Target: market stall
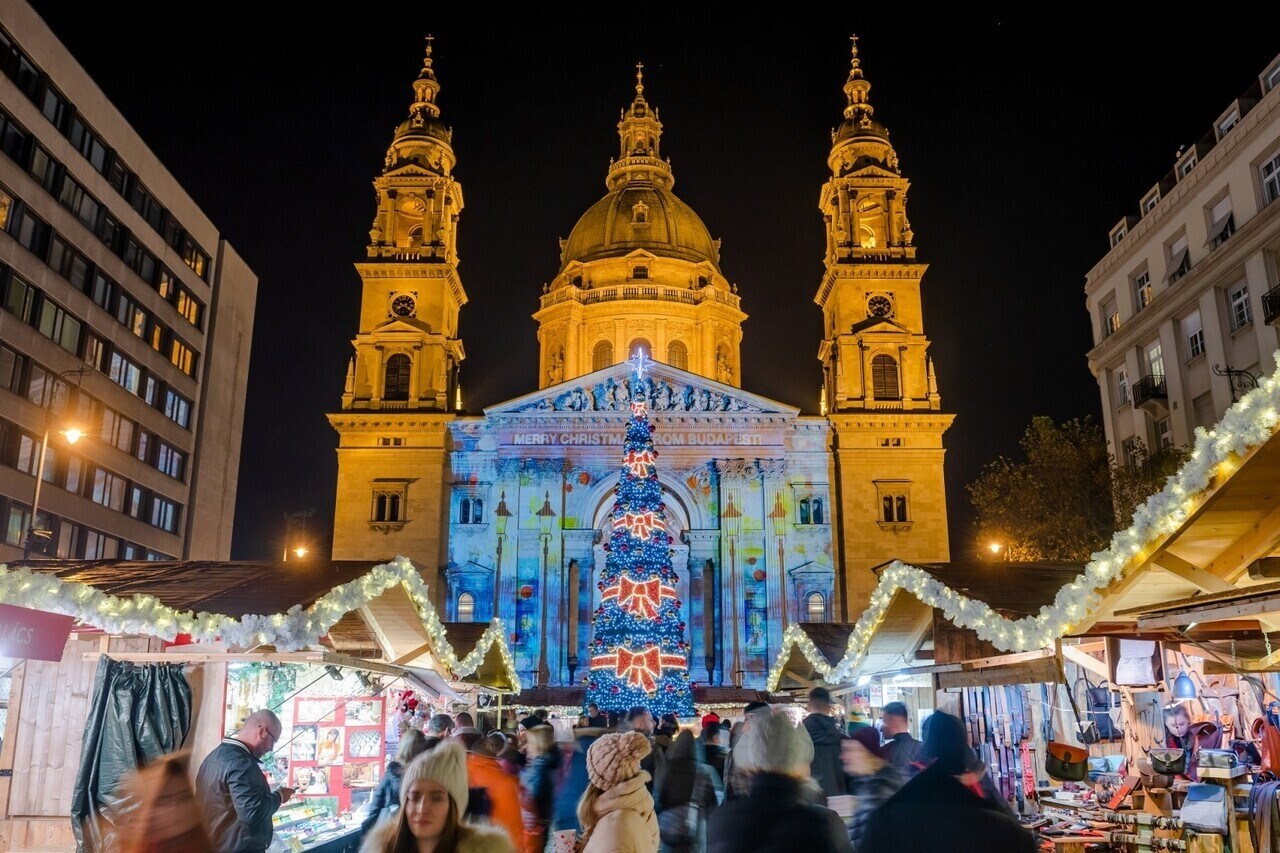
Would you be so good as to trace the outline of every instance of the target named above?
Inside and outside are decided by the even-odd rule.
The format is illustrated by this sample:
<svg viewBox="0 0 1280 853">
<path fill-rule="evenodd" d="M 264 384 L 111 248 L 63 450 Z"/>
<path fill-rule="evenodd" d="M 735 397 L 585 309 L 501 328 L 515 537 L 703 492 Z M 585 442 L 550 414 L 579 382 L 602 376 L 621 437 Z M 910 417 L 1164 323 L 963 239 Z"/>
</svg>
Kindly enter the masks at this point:
<svg viewBox="0 0 1280 853">
<path fill-rule="evenodd" d="M 76 627 L 57 662 L 24 664 L 15 671 L 0 760 L 0 828 L 11 849 L 74 849 L 73 816 L 98 794 L 107 795 L 120 779 L 102 779 L 104 790 L 84 793 L 77 783 L 81 745 L 94 728 L 94 676 L 107 656 L 116 667 L 179 669 L 190 698 L 189 720 L 175 742 L 191 752 L 190 774 L 223 736 L 238 730 L 247 714 L 260 706 L 276 709 L 285 730 L 263 767 L 273 783 L 300 787 L 300 796 L 276 817 L 282 839 L 309 850 L 332 840 L 339 848 L 380 776 L 399 732 L 398 697 L 411 688 L 424 709 L 449 707 L 463 698 L 452 688 L 483 665 L 505 670 L 506 683 L 519 689 L 498 621 L 486 627 L 469 653 L 458 658 L 414 568 L 406 559 L 386 563 L 217 563 L 43 562 L 0 569 L 0 597 L 77 618 Z M 156 757 L 138 748 L 138 764 Z"/>
</svg>

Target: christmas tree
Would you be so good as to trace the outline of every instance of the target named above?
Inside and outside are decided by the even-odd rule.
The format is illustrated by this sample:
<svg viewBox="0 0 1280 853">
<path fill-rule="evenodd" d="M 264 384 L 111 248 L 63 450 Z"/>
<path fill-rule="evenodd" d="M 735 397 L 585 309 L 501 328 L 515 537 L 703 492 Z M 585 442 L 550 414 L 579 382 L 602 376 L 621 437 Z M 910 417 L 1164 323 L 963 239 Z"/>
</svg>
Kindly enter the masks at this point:
<svg viewBox="0 0 1280 853">
<path fill-rule="evenodd" d="M 638 378 L 632 382 L 631 416 L 627 423 L 621 472 L 612 517 L 612 528 L 604 571 L 599 584 L 602 602 L 594 613 L 591 664 L 586 700 L 605 710 L 624 711 L 636 705 L 648 708 L 653 714 L 674 713 L 680 717 L 694 714 L 688 671 L 688 649 L 671 559 L 672 538 L 665 529 L 665 512 L 646 404 L 647 383 L 643 378 L 646 357 L 641 352 L 634 360 Z"/>
</svg>

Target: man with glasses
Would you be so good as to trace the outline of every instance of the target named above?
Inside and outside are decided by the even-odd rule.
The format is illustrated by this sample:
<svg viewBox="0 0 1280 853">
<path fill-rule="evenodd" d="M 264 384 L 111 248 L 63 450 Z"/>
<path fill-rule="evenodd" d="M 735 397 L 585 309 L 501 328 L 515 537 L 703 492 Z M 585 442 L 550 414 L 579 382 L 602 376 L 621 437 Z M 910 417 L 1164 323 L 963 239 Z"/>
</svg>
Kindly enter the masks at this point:
<svg viewBox="0 0 1280 853">
<path fill-rule="evenodd" d="M 219 853 L 254 853 L 265 850 L 271 843 L 273 831 L 271 817 L 295 792 L 286 786 L 272 792 L 258 761 L 274 748 L 281 735 L 282 725 L 278 717 L 267 708 L 251 713 L 240 731 L 224 739 L 201 763 L 196 782 L 197 798 L 204 815 L 213 849 Z"/>
</svg>

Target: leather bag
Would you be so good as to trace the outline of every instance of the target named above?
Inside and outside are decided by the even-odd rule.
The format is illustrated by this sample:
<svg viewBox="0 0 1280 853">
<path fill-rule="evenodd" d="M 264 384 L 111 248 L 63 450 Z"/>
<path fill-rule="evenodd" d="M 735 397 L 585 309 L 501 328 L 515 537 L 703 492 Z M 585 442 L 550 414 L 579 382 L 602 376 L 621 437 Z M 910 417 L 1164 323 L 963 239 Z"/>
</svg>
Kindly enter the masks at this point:
<svg viewBox="0 0 1280 853">
<path fill-rule="evenodd" d="M 1193 783 L 1189 787 L 1179 816 L 1185 825 L 1198 833 L 1227 834 L 1228 804 L 1225 787 L 1213 784 Z"/>
<path fill-rule="evenodd" d="M 1047 744 L 1046 757 L 1046 771 L 1049 776 L 1060 781 L 1080 782 L 1087 778 L 1089 752 L 1081 747 L 1052 741 Z"/>
<path fill-rule="evenodd" d="M 1150 749 L 1148 753 L 1155 774 L 1173 776 L 1185 774 L 1186 770 L 1186 749 L 1159 747 Z"/>
<path fill-rule="evenodd" d="M 1212 768 L 1217 769 L 1231 769 L 1237 765 L 1237 755 L 1233 750 L 1225 749 L 1200 749 L 1196 755 L 1196 765 L 1198 769 Z"/>
</svg>

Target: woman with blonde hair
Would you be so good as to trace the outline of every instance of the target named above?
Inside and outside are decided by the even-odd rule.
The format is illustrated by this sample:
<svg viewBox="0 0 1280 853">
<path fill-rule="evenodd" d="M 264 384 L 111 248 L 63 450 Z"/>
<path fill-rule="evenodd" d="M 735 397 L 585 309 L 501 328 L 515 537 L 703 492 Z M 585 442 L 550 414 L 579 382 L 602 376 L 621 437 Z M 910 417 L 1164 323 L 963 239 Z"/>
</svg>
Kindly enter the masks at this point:
<svg viewBox="0 0 1280 853">
<path fill-rule="evenodd" d="M 656 853 L 659 847 L 659 828 L 654 809 L 654 801 L 646 786 L 650 775 L 640 769 L 640 762 L 652 749 L 648 740 L 641 732 L 604 734 L 588 748 L 586 760 L 589 784 L 578 806 L 578 816 L 582 831 L 580 853 Z"/>
<path fill-rule="evenodd" d="M 466 756 L 462 746 L 455 742 L 444 742 L 413 760 L 405 770 L 401 790 L 401 807 L 394 820 L 381 823 L 368 835 L 361 849 L 362 853 L 515 853 L 515 846 L 501 827 L 473 825 L 462 821 L 469 797 Z"/>
</svg>

